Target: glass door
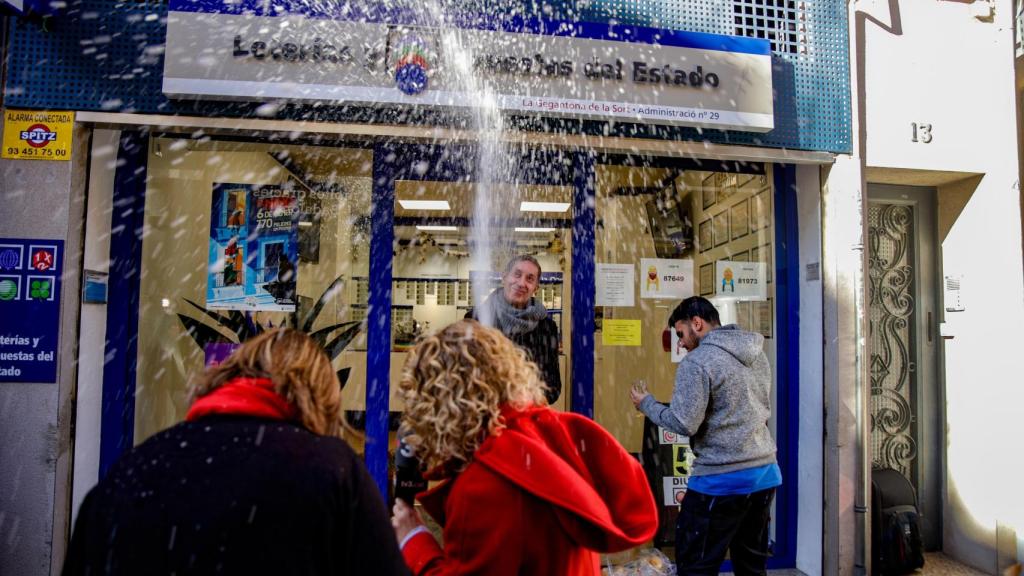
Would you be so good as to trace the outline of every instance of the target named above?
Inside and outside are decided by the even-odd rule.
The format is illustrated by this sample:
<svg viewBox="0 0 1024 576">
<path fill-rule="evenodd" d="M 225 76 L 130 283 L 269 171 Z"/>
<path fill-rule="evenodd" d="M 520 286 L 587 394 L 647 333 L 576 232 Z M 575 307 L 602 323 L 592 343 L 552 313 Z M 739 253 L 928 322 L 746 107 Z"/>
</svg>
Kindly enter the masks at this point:
<svg viewBox="0 0 1024 576">
<path fill-rule="evenodd" d="M 568 366 L 565 353 L 569 350 L 570 296 L 568 284 L 571 268 L 572 189 L 565 186 L 491 183 L 400 180 L 395 183 L 392 309 L 391 412 L 402 410 L 395 388 L 407 351 L 419 336 L 434 332 L 473 313 L 475 308 L 487 298 L 502 297 L 502 280 L 510 262 L 517 258 L 527 258 L 531 272 L 536 267 L 538 273 L 532 305 L 542 305 L 558 329 L 558 374 L 563 390 L 553 405 L 561 410 L 567 408 Z"/>
</svg>

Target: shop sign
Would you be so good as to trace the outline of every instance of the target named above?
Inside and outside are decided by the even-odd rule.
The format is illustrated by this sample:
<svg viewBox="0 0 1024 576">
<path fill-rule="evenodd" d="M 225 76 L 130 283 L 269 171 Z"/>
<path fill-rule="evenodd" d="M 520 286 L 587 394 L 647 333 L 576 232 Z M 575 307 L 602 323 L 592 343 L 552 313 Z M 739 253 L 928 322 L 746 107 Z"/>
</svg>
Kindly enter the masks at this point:
<svg viewBox="0 0 1024 576">
<path fill-rule="evenodd" d="M 745 262 L 721 260 L 716 262 L 716 273 L 715 290 L 718 297 L 741 300 L 767 300 L 766 264 L 762 262 Z"/>
<path fill-rule="evenodd" d="M 768 40 L 615 25 L 572 22 L 530 21 L 513 30 L 482 27 L 478 22 L 464 28 L 427 23 L 415 14 L 359 14 L 347 3 L 332 5 L 289 3 L 287 11 L 265 12 L 260 5 L 171 0 L 169 7 L 163 89 L 170 97 L 206 97 L 256 101 L 293 100 L 348 104 L 419 105 L 437 107 L 480 107 L 480 91 L 489 88 L 498 107 L 511 112 L 598 119 L 615 119 L 768 132 L 774 127 L 770 46 Z"/>
<path fill-rule="evenodd" d="M 63 240 L 32 240 L 0 238 L 0 343 L 0 382 L 56 383 L 60 309 L 60 289 L 63 259 Z"/>
<path fill-rule="evenodd" d="M 3 146 L 1 157 L 9 159 L 18 159 L 64 161 L 70 159 L 74 117 L 74 113 L 69 111 L 53 111 L 45 112 L 7 109 L 4 113 Z"/>
<path fill-rule="evenodd" d="M 694 280 L 693 275 L 693 260 L 687 259 L 655 259 L 643 258 L 640 263 L 640 293 L 642 299 L 669 299 L 680 300 L 693 295 Z"/>
</svg>

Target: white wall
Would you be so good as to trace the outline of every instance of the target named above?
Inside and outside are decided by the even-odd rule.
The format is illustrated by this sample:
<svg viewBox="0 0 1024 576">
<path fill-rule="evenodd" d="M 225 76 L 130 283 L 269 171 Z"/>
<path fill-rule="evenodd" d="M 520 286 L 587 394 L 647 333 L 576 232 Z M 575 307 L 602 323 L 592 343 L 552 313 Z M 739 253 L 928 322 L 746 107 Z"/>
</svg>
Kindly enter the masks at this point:
<svg viewBox="0 0 1024 576">
<path fill-rule="evenodd" d="M 948 220 L 948 232 L 940 236 L 943 273 L 962 275 L 965 311 L 944 315 L 953 339 L 945 341 L 945 376 L 947 433 L 943 544 L 946 553 L 992 574 L 1018 555 L 1013 533 L 1024 535 L 1024 500 L 1019 491 L 1023 474 L 1019 443 L 1024 388 L 1014 360 L 1024 349 L 1024 280 L 1022 276 L 1021 225 L 1014 95 L 1012 1 L 996 0 L 993 21 L 985 23 L 972 15 L 988 2 L 902 2 L 879 0 L 857 3 L 863 24 L 864 94 L 867 166 L 922 170 L 921 179 L 936 171 L 961 173 L 964 179 L 979 173 L 966 191 L 955 185 L 939 190 L 939 204 L 958 196 L 952 211 L 939 216 Z M 911 142 L 911 122 L 931 124 L 932 142 Z"/>
<path fill-rule="evenodd" d="M 98 481 L 102 400 L 103 371 L 104 367 L 107 305 L 98 304 L 83 304 L 80 317 L 79 365 L 77 382 L 72 509 L 72 519 L 77 518 L 77 512 L 86 494 Z M 114 177 L 120 131 L 95 130 L 93 134 L 83 260 L 84 269 L 102 272 L 109 271 L 110 242 Z"/>
<path fill-rule="evenodd" d="M 67 526 L 68 469 L 71 393 L 74 384 L 80 287 L 82 199 L 79 177 L 85 172 L 83 162 L 87 133 L 79 129 L 74 132 L 71 161 L 0 160 L 0 237 L 28 239 L 56 239 L 65 241 L 60 310 L 59 345 L 57 352 L 57 377 L 55 382 L 35 383 L 0 383 L 0 574 L 41 576 L 59 571 L 64 551 L 63 533 Z"/>
<path fill-rule="evenodd" d="M 822 574 L 823 514 L 823 444 L 824 433 L 822 343 L 823 334 L 821 264 L 821 206 L 819 169 L 815 166 L 799 166 L 796 173 L 797 187 L 797 217 L 799 228 L 799 275 L 800 279 L 799 340 L 800 365 L 798 369 L 800 386 L 799 407 L 798 457 L 801 474 L 798 480 L 797 568 L 807 574 Z M 818 278 L 808 277 L 807 266 L 817 264 Z"/>
</svg>

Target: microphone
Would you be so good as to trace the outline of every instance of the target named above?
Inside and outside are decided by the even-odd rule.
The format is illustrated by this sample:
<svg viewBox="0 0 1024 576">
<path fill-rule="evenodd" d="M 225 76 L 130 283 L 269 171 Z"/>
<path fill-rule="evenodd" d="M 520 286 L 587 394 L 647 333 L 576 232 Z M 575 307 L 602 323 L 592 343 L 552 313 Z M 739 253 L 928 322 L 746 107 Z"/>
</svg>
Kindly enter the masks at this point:
<svg viewBox="0 0 1024 576">
<path fill-rule="evenodd" d="M 403 500 L 410 506 L 414 506 L 416 494 L 425 491 L 427 487 L 427 482 L 423 477 L 420 470 L 420 463 L 415 454 L 415 448 L 405 442 L 405 434 L 399 441 L 399 445 L 395 452 L 395 475 L 394 498 Z"/>
</svg>

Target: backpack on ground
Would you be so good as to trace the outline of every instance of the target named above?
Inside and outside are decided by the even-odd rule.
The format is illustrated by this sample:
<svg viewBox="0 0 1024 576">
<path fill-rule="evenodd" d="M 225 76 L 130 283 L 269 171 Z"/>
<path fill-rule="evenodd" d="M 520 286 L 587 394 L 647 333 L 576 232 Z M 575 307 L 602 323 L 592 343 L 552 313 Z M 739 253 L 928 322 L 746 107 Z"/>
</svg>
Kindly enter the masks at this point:
<svg viewBox="0 0 1024 576">
<path fill-rule="evenodd" d="M 877 469 L 872 472 L 872 554 L 873 558 L 872 571 L 875 575 L 885 576 L 906 574 L 924 566 L 924 561 L 920 522 L 915 491 L 909 480 L 897 471 L 889 469 Z"/>
</svg>

